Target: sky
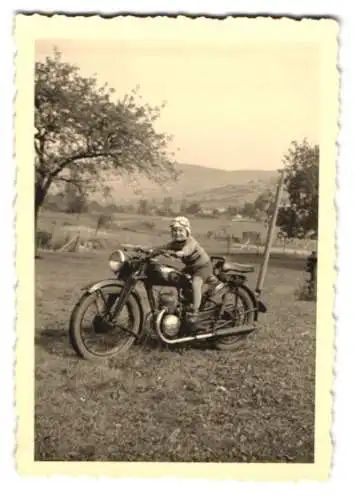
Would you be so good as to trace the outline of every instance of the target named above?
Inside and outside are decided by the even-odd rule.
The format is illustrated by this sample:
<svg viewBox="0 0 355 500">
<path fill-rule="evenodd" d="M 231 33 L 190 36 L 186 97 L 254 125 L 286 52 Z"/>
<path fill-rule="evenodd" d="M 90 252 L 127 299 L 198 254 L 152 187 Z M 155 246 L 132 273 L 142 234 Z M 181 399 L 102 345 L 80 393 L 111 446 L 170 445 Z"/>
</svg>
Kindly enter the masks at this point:
<svg viewBox="0 0 355 500">
<path fill-rule="evenodd" d="M 188 43 L 184 39 L 173 38 L 164 40 L 142 39 L 121 40 L 103 39 L 41 39 L 36 42 L 36 60 L 42 60 L 52 53 L 54 45 L 62 52 L 64 61 L 76 64 L 84 76 L 96 75 L 100 84 L 106 82 L 115 89 L 119 98 L 138 84 L 143 99 L 153 105 L 166 101 L 167 105 L 157 126 L 159 130 L 174 135 L 173 149 L 177 149 L 176 161 L 229 170 L 254 169 L 275 170 L 281 167 L 281 161 L 292 140 L 308 139 L 312 143 L 319 143 L 320 90 L 320 54 L 315 44 L 288 41 L 283 43 L 273 41 L 217 43 L 207 42 L 203 39 Z"/>
</svg>

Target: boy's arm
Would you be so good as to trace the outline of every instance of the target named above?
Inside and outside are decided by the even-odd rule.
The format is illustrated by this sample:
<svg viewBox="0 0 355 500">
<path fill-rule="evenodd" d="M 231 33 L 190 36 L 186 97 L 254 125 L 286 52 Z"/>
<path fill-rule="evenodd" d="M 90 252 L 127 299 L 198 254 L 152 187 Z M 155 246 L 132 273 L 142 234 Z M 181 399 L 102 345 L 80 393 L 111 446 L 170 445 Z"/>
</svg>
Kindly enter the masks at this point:
<svg viewBox="0 0 355 500">
<path fill-rule="evenodd" d="M 189 239 L 181 250 L 176 252 L 177 257 L 183 258 L 182 257 L 191 255 L 195 250 L 196 248 L 197 243 L 193 238 Z"/>
<path fill-rule="evenodd" d="M 169 242 L 169 243 L 162 245 L 152 247 L 152 250 L 155 251 L 160 251 L 158 250 L 165 251 L 172 251 L 174 250 L 172 244 L 172 242 Z"/>
<path fill-rule="evenodd" d="M 169 248 L 169 244 L 164 244 L 166 245 L 160 245 L 152 247 L 152 250 L 156 251 L 157 250 L 168 250 Z"/>
</svg>

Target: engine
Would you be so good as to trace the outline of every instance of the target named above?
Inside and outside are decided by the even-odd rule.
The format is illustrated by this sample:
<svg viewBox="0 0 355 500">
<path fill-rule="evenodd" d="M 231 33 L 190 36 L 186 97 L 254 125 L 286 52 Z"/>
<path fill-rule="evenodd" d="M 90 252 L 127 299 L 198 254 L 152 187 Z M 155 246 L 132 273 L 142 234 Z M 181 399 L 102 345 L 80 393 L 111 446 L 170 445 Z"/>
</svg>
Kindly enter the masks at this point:
<svg viewBox="0 0 355 500">
<path fill-rule="evenodd" d="M 168 313 L 173 314 L 176 312 L 178 301 L 177 297 L 173 293 L 165 292 L 161 292 L 159 295 L 158 301 L 158 305 L 159 309 L 165 309 Z"/>
<path fill-rule="evenodd" d="M 180 330 L 181 324 L 179 317 L 174 314 L 165 313 L 161 319 L 160 324 L 160 328 L 161 332 L 165 337 L 169 337 L 169 338 L 177 336 Z"/>
<path fill-rule="evenodd" d="M 175 337 L 179 333 L 181 325 L 180 319 L 176 313 L 177 312 L 178 300 L 176 296 L 172 293 L 166 292 L 161 292 L 159 295 L 159 299 L 158 303 L 161 310 L 165 309 L 166 313 L 161 316 L 159 327 L 163 335 L 167 337 Z"/>
</svg>

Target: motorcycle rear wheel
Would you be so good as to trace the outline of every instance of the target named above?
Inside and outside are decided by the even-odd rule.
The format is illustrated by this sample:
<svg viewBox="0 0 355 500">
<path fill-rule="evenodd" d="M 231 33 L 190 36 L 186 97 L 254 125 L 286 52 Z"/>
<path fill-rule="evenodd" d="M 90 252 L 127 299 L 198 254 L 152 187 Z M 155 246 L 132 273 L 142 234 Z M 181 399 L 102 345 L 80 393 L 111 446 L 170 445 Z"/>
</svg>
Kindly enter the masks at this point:
<svg viewBox="0 0 355 500">
<path fill-rule="evenodd" d="M 234 292 L 235 299 L 241 302 L 244 313 L 243 319 L 240 323 L 240 325 L 246 325 L 254 323 L 254 312 L 251 310 L 255 307 L 249 295 L 243 289 L 239 288 Z M 247 338 L 252 332 L 246 334 L 245 333 L 233 335 L 229 335 L 218 339 L 214 341 L 214 346 L 219 350 L 237 350 L 240 346 Z"/>
<path fill-rule="evenodd" d="M 141 313 L 139 305 L 133 295 L 129 296 L 124 306 L 128 311 L 129 319 L 129 323 L 128 327 L 135 335 L 124 334 L 124 338 L 118 338 L 118 343 L 110 349 L 104 352 L 98 352 L 89 347 L 84 338 L 82 325 L 85 314 L 91 306 L 95 307 L 96 299 L 95 294 L 87 294 L 82 297 L 75 306 L 71 316 L 69 330 L 69 339 L 72 346 L 76 353 L 81 357 L 87 360 L 95 360 L 111 358 L 116 355 L 125 353 L 132 345 L 135 341 L 140 331 L 141 321 Z M 97 314 L 92 321 L 96 336 L 101 334 L 109 336 L 110 334 L 114 337 L 119 337 L 121 333 L 117 333 L 118 327 L 114 328 L 110 328 L 103 318 Z M 122 291 L 122 287 L 116 286 L 108 286 L 101 290 L 106 302 L 109 296 L 118 296 Z M 103 331 L 107 326 L 107 332 Z M 102 331 L 99 331 L 101 327 Z"/>
</svg>

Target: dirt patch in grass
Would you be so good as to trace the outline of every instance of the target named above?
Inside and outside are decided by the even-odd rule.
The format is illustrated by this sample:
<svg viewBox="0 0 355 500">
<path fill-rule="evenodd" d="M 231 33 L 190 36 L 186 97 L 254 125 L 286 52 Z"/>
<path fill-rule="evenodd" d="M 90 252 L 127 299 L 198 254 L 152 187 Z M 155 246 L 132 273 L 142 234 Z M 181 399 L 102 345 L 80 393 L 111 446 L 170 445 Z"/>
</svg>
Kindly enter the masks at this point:
<svg viewBox="0 0 355 500">
<path fill-rule="evenodd" d="M 106 259 L 101 255 L 48 253 L 36 262 L 36 321 L 35 460 L 114 461 L 164 461 L 245 462 L 312 462 L 314 458 L 315 303 L 295 301 L 294 290 L 304 278 L 301 270 L 271 267 L 265 282 L 265 299 L 270 310 L 261 320 L 261 329 L 234 353 L 188 347 L 176 350 L 150 346 L 136 346 L 126 355 L 96 365 L 77 358 L 68 342 L 67 333 L 69 315 L 82 285 L 109 275 Z M 254 287 L 256 274 L 249 279 Z"/>
</svg>

